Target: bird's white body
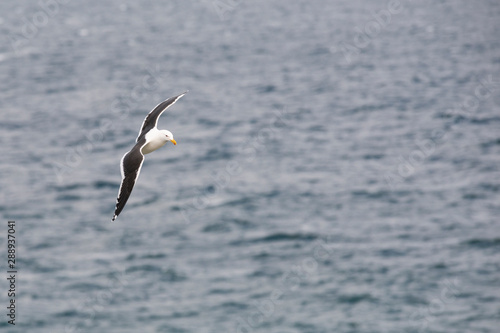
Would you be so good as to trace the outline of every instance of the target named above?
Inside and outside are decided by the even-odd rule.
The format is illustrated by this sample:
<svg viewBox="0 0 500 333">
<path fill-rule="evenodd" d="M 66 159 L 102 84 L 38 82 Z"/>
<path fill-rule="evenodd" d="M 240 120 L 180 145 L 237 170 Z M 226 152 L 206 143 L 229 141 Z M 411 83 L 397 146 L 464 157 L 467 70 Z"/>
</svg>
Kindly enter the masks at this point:
<svg viewBox="0 0 500 333">
<path fill-rule="evenodd" d="M 147 143 L 141 150 L 143 154 L 148 154 L 158 149 L 163 146 L 169 141 L 172 141 L 168 138 L 170 137 L 173 139 L 172 133 L 166 130 L 159 130 L 156 128 L 151 129 L 146 135 L 146 139 Z"/>
</svg>

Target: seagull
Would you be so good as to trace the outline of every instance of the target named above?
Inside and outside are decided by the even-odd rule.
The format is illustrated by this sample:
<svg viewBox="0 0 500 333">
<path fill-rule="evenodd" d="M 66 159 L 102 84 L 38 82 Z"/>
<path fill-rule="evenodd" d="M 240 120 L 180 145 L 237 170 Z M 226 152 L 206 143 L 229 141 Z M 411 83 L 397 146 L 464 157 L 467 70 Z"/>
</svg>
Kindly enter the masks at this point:
<svg viewBox="0 0 500 333">
<path fill-rule="evenodd" d="M 172 97 L 158 104 L 146 117 L 143 123 L 134 147 L 122 157 L 120 164 L 122 179 L 118 194 L 114 215 L 111 220 L 114 222 L 123 209 L 139 176 L 144 159 L 144 155 L 152 152 L 158 149 L 164 145 L 169 141 L 176 145 L 173 135 L 169 130 L 158 130 L 157 127 L 158 120 L 162 113 L 188 92 L 187 91 L 177 96 Z"/>
</svg>

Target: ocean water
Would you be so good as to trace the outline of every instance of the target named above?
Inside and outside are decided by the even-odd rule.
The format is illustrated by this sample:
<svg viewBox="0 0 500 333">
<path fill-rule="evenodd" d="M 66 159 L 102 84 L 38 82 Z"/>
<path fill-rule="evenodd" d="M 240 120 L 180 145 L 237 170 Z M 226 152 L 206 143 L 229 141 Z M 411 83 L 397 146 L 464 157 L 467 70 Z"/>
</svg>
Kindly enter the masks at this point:
<svg viewBox="0 0 500 333">
<path fill-rule="evenodd" d="M 16 326 L 7 323 L 8 281 L 3 277 L 0 284 L 1 332 L 261 332 L 286 333 L 361 332 L 497 332 L 500 325 L 500 192 L 500 5 L 499 1 L 347 1 L 242 1 L 66 1 L 61 0 L 0 2 L 0 141 L 3 152 L 0 160 L 1 276 L 7 276 L 7 220 L 16 220 Z M 173 132 L 178 146 L 168 145 L 147 156 L 139 180 L 124 210 L 115 223 L 110 222 L 120 181 L 119 160 L 132 147 L 144 117 L 158 102 L 189 89 L 189 93 L 160 118 L 159 127 Z"/>
</svg>

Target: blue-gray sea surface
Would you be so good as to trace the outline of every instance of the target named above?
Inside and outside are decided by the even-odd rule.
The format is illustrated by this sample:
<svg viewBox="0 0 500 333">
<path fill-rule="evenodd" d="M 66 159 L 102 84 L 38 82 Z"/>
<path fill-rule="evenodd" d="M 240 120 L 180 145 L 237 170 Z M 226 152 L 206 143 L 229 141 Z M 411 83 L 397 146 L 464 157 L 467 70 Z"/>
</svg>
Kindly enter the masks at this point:
<svg viewBox="0 0 500 333">
<path fill-rule="evenodd" d="M 2 277 L 7 272 L 7 220 L 16 220 L 16 326 L 7 323 L 8 280 L 0 279 L 1 332 L 199 332 L 203 333 L 234 332 L 311 333 L 334 332 L 498 332 L 500 321 L 500 1 L 370 1 L 366 0 L 274 1 L 213 0 L 199 1 L 66 1 L 2 1 L 0 5 L 0 142 L 2 149 L 0 164 L 0 250 Z M 173 131 L 178 146 L 168 145 L 147 156 L 139 180 L 125 209 L 114 224 L 110 222 L 120 181 L 119 159 L 132 147 L 144 117 L 158 102 L 189 89 L 189 93 L 161 116 L 159 128 Z"/>
</svg>

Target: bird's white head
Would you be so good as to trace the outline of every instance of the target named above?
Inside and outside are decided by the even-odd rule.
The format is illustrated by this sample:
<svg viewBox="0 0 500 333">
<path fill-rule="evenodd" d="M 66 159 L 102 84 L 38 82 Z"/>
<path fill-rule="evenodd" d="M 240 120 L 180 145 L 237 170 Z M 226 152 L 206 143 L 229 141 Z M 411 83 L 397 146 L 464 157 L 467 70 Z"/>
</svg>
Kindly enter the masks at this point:
<svg viewBox="0 0 500 333">
<path fill-rule="evenodd" d="M 175 145 L 176 145 L 176 141 L 174 139 L 173 135 L 170 131 L 166 130 L 161 130 L 160 132 L 165 135 L 166 138 L 164 138 L 168 141 L 170 141 Z"/>
</svg>

